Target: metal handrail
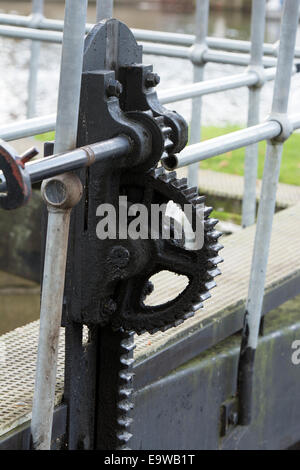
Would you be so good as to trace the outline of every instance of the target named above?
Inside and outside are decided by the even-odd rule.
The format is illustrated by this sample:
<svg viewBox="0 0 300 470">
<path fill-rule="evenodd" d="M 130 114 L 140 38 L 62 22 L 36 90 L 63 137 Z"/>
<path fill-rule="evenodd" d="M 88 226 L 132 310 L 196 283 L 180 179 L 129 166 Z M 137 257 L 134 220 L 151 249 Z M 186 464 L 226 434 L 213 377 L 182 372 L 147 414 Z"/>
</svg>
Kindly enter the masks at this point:
<svg viewBox="0 0 300 470">
<path fill-rule="evenodd" d="M 245 86 L 254 86 L 259 79 L 254 72 L 248 72 L 229 76 L 225 78 L 214 79 L 174 88 L 164 90 L 158 93 L 159 100 L 164 104 L 175 102 L 224 91 L 230 89 L 239 88 Z M 55 130 L 56 114 L 51 114 L 37 118 L 28 119 L 18 122 L 0 126 L 0 138 L 8 141 L 15 140 L 35 135 L 41 134 Z M 276 73 L 276 68 L 271 68 L 266 71 L 266 80 L 273 80 Z"/>
<path fill-rule="evenodd" d="M 192 46 L 195 42 L 196 36 L 192 34 L 177 33 L 133 28 L 132 31 L 138 41 L 150 42 L 184 46 Z M 240 40 L 207 36 L 206 41 L 209 47 L 213 49 L 219 49 L 234 52 L 250 52 L 251 48 L 251 41 Z M 27 16 L 8 14 L 0 14 L 0 24 L 5 25 L 17 26 L 27 28 L 32 24 L 32 16 Z M 63 32 L 63 21 L 59 20 L 49 19 L 43 16 L 36 27 L 43 30 Z M 269 43 L 263 43 L 263 48 L 264 54 L 274 56 L 276 57 L 278 52 L 278 44 L 277 42 L 273 44 Z M 300 48 L 295 48 L 295 57 L 300 59 Z M 90 31 L 94 25 L 90 23 L 86 24 L 86 32 Z"/>
</svg>

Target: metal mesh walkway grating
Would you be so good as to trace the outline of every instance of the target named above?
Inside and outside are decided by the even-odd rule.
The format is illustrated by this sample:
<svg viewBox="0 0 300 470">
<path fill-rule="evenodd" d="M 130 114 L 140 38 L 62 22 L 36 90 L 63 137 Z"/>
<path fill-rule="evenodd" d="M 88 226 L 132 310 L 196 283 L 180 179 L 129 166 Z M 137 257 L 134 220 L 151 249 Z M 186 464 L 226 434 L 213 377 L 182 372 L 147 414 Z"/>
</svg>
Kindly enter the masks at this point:
<svg viewBox="0 0 300 470">
<path fill-rule="evenodd" d="M 209 170 L 205 170 L 200 168 L 198 172 L 198 178 L 200 193 L 203 194 L 238 200 L 242 201 L 244 192 L 244 177 L 242 176 L 225 173 Z M 276 201 L 278 208 L 285 208 L 300 203 L 300 186 L 293 185 L 282 183 L 278 183 Z M 256 185 L 256 198 L 258 202 L 260 198 L 262 181 L 257 178 Z M 182 177 L 187 175 L 187 169 L 184 167 L 177 170 L 178 176 Z"/>
<path fill-rule="evenodd" d="M 205 302 L 205 308 L 196 313 L 195 317 L 188 320 L 181 326 L 169 330 L 163 334 L 159 333 L 152 336 L 145 334 L 136 339 L 137 346 L 135 356 L 137 361 L 153 354 L 167 345 L 192 332 L 202 327 L 202 321 L 209 317 L 213 319 L 219 312 L 244 301 L 247 293 L 251 259 L 255 230 L 254 226 L 238 232 L 223 239 L 224 248 L 222 255 L 225 261 L 221 266 L 222 274 L 217 280 L 218 288 L 213 291 L 212 298 Z M 34 382 L 34 375 L 38 337 L 38 320 L 6 334 L 0 337 L 0 436 L 30 419 Z M 295 262 L 300 249 L 299 223 L 300 219 L 300 203 L 275 215 L 266 285 L 267 290 L 287 279 L 297 274 L 295 264 L 300 272 L 300 267 Z M 63 393 L 64 369 L 64 335 L 61 334 L 56 392 L 56 404 L 60 403 Z M 157 287 L 157 300 L 170 286 L 168 275 L 164 275 L 159 281 Z M 174 290 L 181 286 L 173 282 L 172 286 Z"/>
</svg>

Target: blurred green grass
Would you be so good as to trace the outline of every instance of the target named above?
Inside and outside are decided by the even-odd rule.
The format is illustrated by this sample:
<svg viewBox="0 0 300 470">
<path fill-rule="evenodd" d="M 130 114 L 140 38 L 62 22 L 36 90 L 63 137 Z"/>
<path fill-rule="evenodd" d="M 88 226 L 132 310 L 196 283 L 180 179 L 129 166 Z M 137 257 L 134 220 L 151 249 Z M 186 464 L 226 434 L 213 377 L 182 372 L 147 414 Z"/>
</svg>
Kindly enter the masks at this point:
<svg viewBox="0 0 300 470">
<path fill-rule="evenodd" d="M 295 185 L 300 185 L 300 133 L 295 133 L 284 143 L 280 177 L 280 182 Z M 201 168 L 227 173 L 239 175 L 244 175 L 244 162 L 245 148 L 241 148 L 212 158 L 201 162 Z M 236 126 L 218 127 L 210 126 L 202 128 L 202 140 L 206 140 L 226 134 L 235 131 L 242 129 Z M 266 149 L 266 142 L 259 142 L 258 173 L 258 178 L 262 179 L 264 161 Z"/>
</svg>

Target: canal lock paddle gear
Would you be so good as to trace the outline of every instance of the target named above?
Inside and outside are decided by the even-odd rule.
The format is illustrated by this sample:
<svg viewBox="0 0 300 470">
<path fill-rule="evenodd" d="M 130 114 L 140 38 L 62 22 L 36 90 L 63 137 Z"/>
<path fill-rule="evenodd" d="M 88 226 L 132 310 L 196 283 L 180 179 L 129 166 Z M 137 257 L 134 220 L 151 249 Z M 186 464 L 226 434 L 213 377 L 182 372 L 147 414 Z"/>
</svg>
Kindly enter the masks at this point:
<svg viewBox="0 0 300 470">
<path fill-rule="evenodd" d="M 210 296 L 210 290 L 216 285 L 214 279 L 220 272 L 217 266 L 222 260 L 218 253 L 222 247 L 218 242 L 221 233 L 214 228 L 218 220 L 208 217 L 213 209 L 205 206 L 205 196 L 199 196 L 197 188 L 189 188 L 186 179 L 177 179 L 175 171 L 168 173 L 158 165 L 160 160 L 179 152 L 186 146 L 188 138 L 188 125 L 178 113 L 166 109 L 159 103 L 155 89 L 160 80 L 151 65 L 142 65 L 142 49 L 127 26 L 113 18 L 98 23 L 86 37 L 85 43 L 77 140 L 77 147 L 85 150 L 87 158 L 81 168 L 77 165 L 74 169 L 82 184 L 83 196 L 72 212 L 69 238 L 62 323 L 66 330 L 65 388 L 64 399 L 69 408 L 68 435 L 69 448 L 87 448 L 106 449 L 127 448 L 131 436 L 132 410 L 134 333 L 141 334 L 145 332 L 152 334 L 179 325 L 194 314 Z M 134 239 L 121 236 L 121 230 L 129 229 L 129 224 L 116 228 L 116 238 L 99 239 L 97 232 L 99 206 L 109 204 L 120 215 L 120 196 L 126 201 L 125 210 L 129 211 L 132 206 L 142 204 L 148 209 L 148 231 L 144 238 Z M 155 289 L 150 279 L 162 271 L 167 271 L 186 277 L 187 285 L 174 298 L 158 305 L 150 305 L 146 302 Z M 112 155 L 98 164 L 91 145 L 111 141 L 119 136 L 126 136 L 130 142 L 130 151 L 125 154 Z M 168 207 L 170 203 L 177 207 L 178 220 L 171 214 L 160 218 L 153 237 L 150 209 L 155 205 Z M 169 222 L 170 238 L 162 237 L 165 222 Z M 53 143 L 46 143 L 45 152 L 49 157 L 53 150 Z M 186 223 L 195 235 L 192 241 L 187 238 Z M 28 188 L 28 173 L 20 171 L 21 177 Z M 197 225 L 201 230 L 201 244 L 197 247 Z M 8 183 L 11 176 L 2 165 Z M 88 336 L 84 339 L 83 326 L 88 328 Z M 181 237 L 177 236 L 178 223 L 181 228 Z M 185 206 L 191 209 L 186 217 Z M 47 161 L 53 166 L 55 158 Z M 21 196 L 19 206 L 26 200 Z M 68 172 L 72 169 L 69 161 Z"/>
</svg>

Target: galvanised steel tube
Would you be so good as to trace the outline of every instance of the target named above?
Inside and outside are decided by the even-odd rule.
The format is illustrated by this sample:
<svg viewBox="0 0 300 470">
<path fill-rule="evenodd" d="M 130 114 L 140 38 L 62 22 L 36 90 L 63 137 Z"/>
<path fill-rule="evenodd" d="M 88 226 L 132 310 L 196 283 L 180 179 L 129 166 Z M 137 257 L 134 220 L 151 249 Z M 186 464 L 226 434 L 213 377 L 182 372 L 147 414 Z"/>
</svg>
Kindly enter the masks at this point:
<svg viewBox="0 0 300 470">
<path fill-rule="evenodd" d="M 61 322 L 69 224 L 72 204 L 68 204 L 66 208 L 62 205 L 56 211 L 50 201 L 47 205 L 49 216 L 48 221 L 46 251 L 45 255 L 40 324 L 39 342 L 31 427 L 33 447 L 38 450 L 50 449 L 54 404 L 59 334 Z M 62 52 L 61 68 L 54 153 L 59 153 L 76 148 L 76 142 L 84 43 L 87 5 L 87 0 L 66 0 L 64 36 Z M 81 186 L 78 178 L 68 178 L 69 173 L 64 173 L 66 193 L 71 193 Z M 51 180 L 47 180 L 43 184 L 44 189 L 51 186 Z"/>
<path fill-rule="evenodd" d="M 258 75 L 253 71 L 251 72 L 246 72 L 225 77 L 214 79 L 204 81 L 170 89 L 164 90 L 158 93 L 159 100 L 163 104 L 175 102 L 192 98 L 195 96 L 200 96 L 220 92 L 245 86 L 254 86 L 259 81 Z M 270 68 L 265 71 L 265 76 L 266 82 L 275 79 L 276 68 Z M 1 134 L 1 127 L 0 129 L 0 136 Z"/>
<path fill-rule="evenodd" d="M 30 65 L 28 83 L 28 93 L 27 114 L 27 118 L 31 118 L 35 116 L 36 112 L 36 105 L 37 83 L 39 65 L 40 47 L 40 42 L 36 41 L 32 41 L 31 46 Z M 37 26 L 39 22 L 43 17 L 44 4 L 44 0 L 32 0 L 32 10 L 31 25 Z"/>
<path fill-rule="evenodd" d="M 111 168 L 114 165 L 120 165 L 119 158 L 129 154 L 132 149 L 131 140 L 127 137 L 123 135 L 81 148 L 78 148 L 62 154 L 54 155 L 29 162 L 26 165 L 26 169 L 30 177 L 31 183 L 36 183 L 61 174 L 65 172 L 73 171 L 84 167 L 99 163 L 104 166 L 108 164 Z M 7 191 L 4 174 L 0 171 L 0 179 L 2 182 L 0 185 L 0 192 Z"/>
<path fill-rule="evenodd" d="M 204 53 L 204 59 L 208 62 L 212 62 L 219 63 L 236 65 L 245 66 L 250 64 L 250 57 L 248 54 L 244 54 L 232 53 L 224 51 L 217 51 L 209 50 Z M 267 57 L 263 57 L 263 65 L 266 67 L 272 67 L 276 66 L 277 62 L 277 58 Z"/>
<path fill-rule="evenodd" d="M 52 43 L 58 43 L 56 44 L 62 43 L 63 35 L 61 32 L 39 30 L 41 29 L 19 27 L 7 26 L 0 26 L 0 35 L 6 37 L 17 39 L 28 39 L 47 42 Z"/>
<path fill-rule="evenodd" d="M 162 104 L 166 104 L 191 98 L 197 96 L 218 92 L 249 85 L 257 83 L 257 75 L 252 73 L 242 73 L 218 79 L 209 80 L 159 92 L 158 96 Z M 56 114 L 53 114 L 21 121 L 16 123 L 12 123 L 4 126 L 0 126 L 0 138 L 9 141 L 40 134 L 55 130 L 56 118 Z M 270 68 L 265 71 L 266 80 L 270 80 L 274 79 L 276 69 Z"/>
<path fill-rule="evenodd" d="M 267 121 L 267 122 L 248 128 L 234 132 L 186 147 L 180 154 L 167 157 L 162 160 L 163 165 L 167 170 L 172 170 L 204 160 L 208 159 L 213 157 L 266 139 L 271 139 L 277 136 L 281 133 L 281 125 L 276 121 Z"/>
<path fill-rule="evenodd" d="M 276 195 L 282 154 L 283 142 L 289 136 L 290 128 L 286 113 L 287 113 L 295 44 L 298 24 L 300 0 L 285 0 L 283 9 L 280 38 L 277 72 L 275 80 L 273 99 L 271 114 L 271 119 L 278 119 L 282 124 L 282 138 L 277 141 L 268 141 L 263 177 L 253 254 L 246 310 L 239 363 L 238 382 L 239 412 L 239 425 L 249 425 L 252 417 L 253 385 L 255 353 L 257 347 L 262 308 L 271 234 L 276 201 Z"/>
<path fill-rule="evenodd" d="M 207 48 L 206 43 L 206 39 L 208 28 L 209 4 L 209 0 L 197 0 L 196 7 L 196 38 L 194 46 L 194 53 L 198 50 L 200 54 Z M 191 144 L 199 142 L 201 139 L 201 122 L 202 102 L 201 95 L 199 98 L 192 101 L 191 135 L 190 138 Z M 188 182 L 191 187 L 198 187 L 198 170 L 199 164 L 196 163 L 188 167 Z M 194 83 L 200 82 L 203 80 L 205 63 L 202 59 L 199 64 L 193 63 L 193 77 Z"/>
<path fill-rule="evenodd" d="M 96 9 L 96 22 L 98 22 L 104 19 L 111 18 L 113 17 L 113 0 L 97 0 Z"/>
<path fill-rule="evenodd" d="M 47 115 L 30 119 L 24 120 L 6 125 L 0 127 L 0 135 L 3 140 L 11 141 L 28 137 L 35 135 L 41 134 L 55 130 L 56 122 L 56 114 L 50 114 L 52 115 Z"/>
<path fill-rule="evenodd" d="M 251 49 L 249 71 L 254 70 L 261 79 L 253 86 L 249 86 L 248 116 L 247 125 L 249 127 L 259 123 L 260 99 L 261 89 L 264 83 L 264 69 L 262 64 L 263 54 L 263 46 L 265 26 L 266 0 L 252 0 L 251 36 Z M 245 153 L 244 176 L 244 189 L 242 209 L 242 226 L 246 227 L 255 223 L 256 211 L 256 184 L 258 164 L 258 142 L 250 146 L 246 147 Z"/>
<path fill-rule="evenodd" d="M 0 35 L 16 39 L 28 39 L 53 43 L 62 43 L 62 33 L 54 31 L 46 31 L 39 29 L 27 28 L 8 26 L 0 26 Z M 187 47 L 177 46 L 165 44 L 156 44 L 142 43 L 145 55 L 147 54 L 186 59 L 190 59 L 190 49 Z M 228 52 L 208 50 L 204 55 L 203 58 L 206 62 L 212 62 L 245 66 L 250 64 L 250 56 L 247 54 L 239 54 Z M 269 67 L 275 66 L 277 61 L 275 58 L 269 57 L 264 57 L 263 62 L 264 66 Z"/>
<path fill-rule="evenodd" d="M 206 47 L 206 38 L 208 29 L 209 7 L 209 0 L 197 0 L 196 7 L 196 39 L 193 48 L 194 55 L 202 54 Z M 202 101 L 201 95 L 192 101 L 192 112 L 190 128 L 190 140 L 191 144 L 199 142 L 201 139 L 201 123 Z M 193 56 L 191 56 L 193 65 L 193 80 L 195 84 L 203 81 L 205 63 L 203 60 L 197 63 L 193 62 Z M 190 187 L 198 187 L 198 172 L 199 164 L 196 163 L 188 167 L 188 182 Z"/>
<path fill-rule="evenodd" d="M 192 46 L 195 41 L 195 35 L 168 32 L 147 30 L 143 29 L 137 29 L 133 28 L 132 30 L 137 40 L 142 41 L 157 42 L 167 44 L 171 44 L 185 46 Z M 251 42 L 249 41 L 230 39 L 226 38 L 210 37 L 208 36 L 206 40 L 209 47 L 213 49 L 219 49 L 231 52 L 250 52 L 251 46 Z M 17 26 L 26 27 L 30 26 L 30 17 L 10 14 L 0 14 L 0 24 L 12 25 Z M 43 18 L 38 27 L 40 29 L 56 31 L 63 31 L 63 21 Z M 264 43 L 263 48 L 264 54 L 277 56 L 277 43 L 274 44 Z M 295 48 L 295 57 L 300 58 L 300 48 Z M 86 26 L 86 32 L 90 31 L 94 25 L 88 23 Z"/>
<path fill-rule="evenodd" d="M 186 147 L 180 154 L 162 159 L 163 166 L 168 170 L 174 170 L 196 162 L 205 160 L 221 154 L 259 142 L 268 139 L 273 139 L 279 136 L 282 131 L 282 127 L 277 120 L 269 120 L 265 122 L 252 127 L 237 131 Z M 292 127 L 292 131 L 300 128 L 300 114 L 297 113 L 289 116 L 289 121 Z"/>
<path fill-rule="evenodd" d="M 246 66 L 250 64 L 250 54 L 242 54 L 234 53 L 223 51 L 216 51 L 209 49 L 203 53 L 203 60 L 206 62 L 212 62 L 219 63 L 236 65 L 241 66 Z M 160 44 L 142 43 L 144 53 L 147 54 L 186 59 L 191 59 L 191 53 L 190 48 L 179 46 L 170 45 L 164 44 Z M 277 62 L 277 58 L 267 57 L 263 57 L 263 65 L 266 67 L 272 67 L 276 66 Z"/>
</svg>

